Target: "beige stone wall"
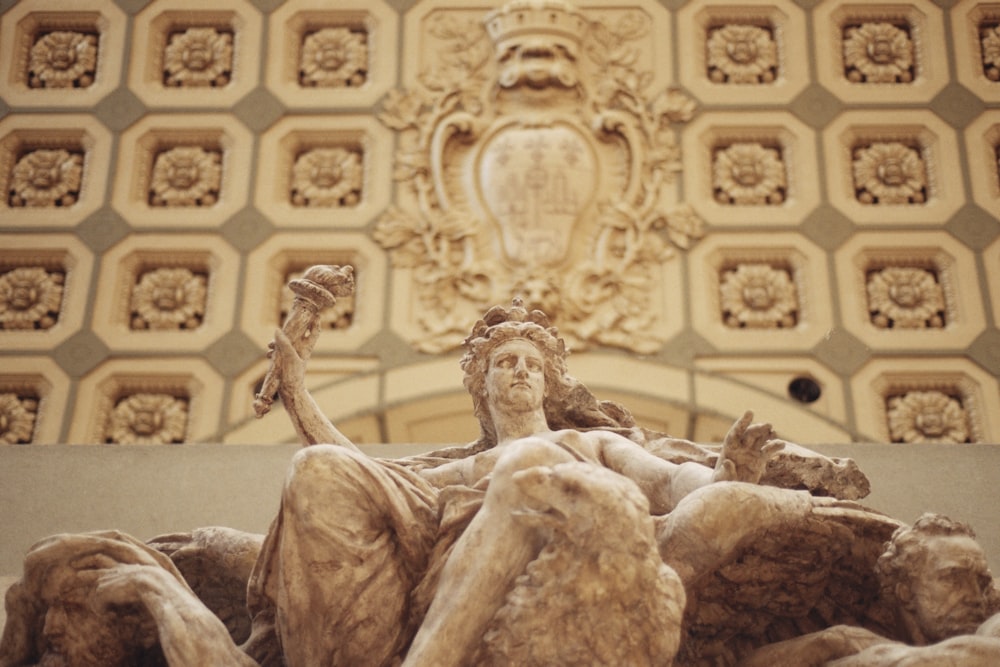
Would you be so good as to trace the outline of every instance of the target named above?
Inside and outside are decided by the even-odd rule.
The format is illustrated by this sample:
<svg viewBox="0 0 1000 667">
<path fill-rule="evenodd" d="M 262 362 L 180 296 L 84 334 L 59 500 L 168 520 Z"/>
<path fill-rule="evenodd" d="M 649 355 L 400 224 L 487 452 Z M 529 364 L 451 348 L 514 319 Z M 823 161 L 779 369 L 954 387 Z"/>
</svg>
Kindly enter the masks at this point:
<svg viewBox="0 0 1000 667">
<path fill-rule="evenodd" d="M 309 376 L 321 406 L 359 443 L 464 441 L 477 433 L 459 375 L 456 346 L 477 313 L 516 294 L 549 309 L 574 348 L 570 369 L 601 395 L 626 402 L 644 424 L 696 439 L 715 440 L 744 407 L 776 423 L 782 436 L 806 443 L 914 441 L 997 442 L 1000 438 L 1000 177 L 996 163 L 1000 135 L 1000 9 L 987 2 L 909 2 L 644 0 L 580 1 L 580 12 L 526 13 L 524 32 L 514 11 L 483 21 L 500 3 L 471 0 L 252 1 L 2 0 L 0 27 L 0 440 L 36 444 L 105 442 L 276 443 L 295 439 L 280 407 L 258 422 L 250 402 L 267 366 L 265 347 L 288 306 L 287 280 L 313 263 L 351 264 L 359 277 L 357 294 L 327 314 Z M 509 85 L 504 75 L 531 76 L 529 37 L 562 58 L 575 78 L 574 87 Z M 550 206 L 530 225 L 523 207 Z M 577 162 L 557 162 L 564 148 Z"/>
</svg>

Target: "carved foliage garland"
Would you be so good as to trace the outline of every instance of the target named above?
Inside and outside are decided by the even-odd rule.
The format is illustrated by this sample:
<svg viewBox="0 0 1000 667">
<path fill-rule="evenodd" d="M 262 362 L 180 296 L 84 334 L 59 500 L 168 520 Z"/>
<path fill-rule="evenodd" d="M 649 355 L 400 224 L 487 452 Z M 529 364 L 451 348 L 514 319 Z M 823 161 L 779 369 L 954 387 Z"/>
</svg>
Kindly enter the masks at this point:
<svg viewBox="0 0 1000 667">
<path fill-rule="evenodd" d="M 120 399 L 111 411 L 105 442 L 120 444 L 174 444 L 184 442 L 188 418 L 188 400 L 168 394 L 158 393 L 136 393 Z"/>
<path fill-rule="evenodd" d="M 363 31 L 342 27 L 331 27 L 321 29 L 306 35 L 303 41 L 300 60 L 299 73 L 300 84 L 305 87 L 355 87 L 363 85 L 367 79 L 368 61 L 368 49 L 367 34 Z"/>
<path fill-rule="evenodd" d="M 778 56 L 777 46 L 771 31 L 765 28 L 753 25 L 728 24 L 711 30 L 706 44 L 707 52 L 707 65 L 709 78 L 715 83 L 758 84 L 772 83 L 777 78 Z"/>
<path fill-rule="evenodd" d="M 193 27 L 171 35 L 164 51 L 164 84 L 173 87 L 220 87 L 228 84 L 232 74 L 233 52 L 233 36 L 231 32 L 220 31 L 210 27 Z"/>
<path fill-rule="evenodd" d="M 380 219 L 373 237 L 390 252 L 395 267 L 410 271 L 417 301 L 412 316 L 424 334 L 413 344 L 425 352 L 455 348 L 484 308 L 515 293 L 538 305 L 547 304 L 567 341 L 577 349 L 596 343 L 652 353 L 663 343 L 658 335 L 660 268 L 676 247 L 687 248 L 702 235 L 700 220 L 686 204 L 668 207 L 661 202 L 661 187 L 674 181 L 681 167 L 675 124 L 689 120 L 695 105 L 676 90 L 648 91 L 652 74 L 635 66 L 644 41 L 649 37 L 649 17 L 636 10 L 621 10 L 612 21 L 594 22 L 566 2 L 515 0 L 479 21 L 437 12 L 428 18 L 425 29 L 437 47 L 434 64 L 426 69 L 413 89 L 392 91 L 384 101 L 380 121 L 400 133 L 394 176 L 406 186 L 406 195 Z"/>
<path fill-rule="evenodd" d="M 914 78 L 914 45 L 907 30 L 889 23 L 876 22 L 846 27 L 844 38 L 844 54 L 845 74 L 849 81 L 856 83 L 911 83 Z"/>
<path fill-rule="evenodd" d="M 879 328 L 942 328 L 945 323 L 945 309 L 944 293 L 933 272 L 922 268 L 904 267 L 888 267 L 869 274 L 866 287 L 872 322 Z"/>
<path fill-rule="evenodd" d="M 0 443 L 9 444 L 28 444 L 32 441 L 39 402 L 37 398 L 29 396 L 21 396 L 17 393 L 11 392 L 1 392 L 0 397 Z"/>
<path fill-rule="evenodd" d="M 60 271 L 49 271 L 40 267 L 19 267 L 0 274 L 0 330 L 42 330 L 49 329 L 57 322 L 62 303 L 65 274 Z"/>
<path fill-rule="evenodd" d="M 218 200 L 222 177 L 222 156 L 220 151 L 208 149 L 198 146 L 179 146 L 158 153 L 153 164 L 149 198 L 151 205 L 168 207 L 211 206 Z"/>
<path fill-rule="evenodd" d="M 953 444 L 969 442 L 968 415 L 960 400 L 938 390 L 927 391 L 909 391 L 902 395 L 890 397 L 888 401 L 888 421 L 891 441 L 903 443 L 944 443 Z"/>
<path fill-rule="evenodd" d="M 11 173 L 8 197 L 8 204 L 13 207 L 61 207 L 72 206 L 78 200 L 82 182 L 84 158 L 82 152 L 61 149 L 37 149 L 27 152 L 18 159 Z"/>
<path fill-rule="evenodd" d="M 197 328 L 204 319 L 207 295 L 207 277 L 202 274 L 197 274 L 186 268 L 158 268 L 142 274 L 133 289 L 130 302 L 131 314 L 130 325 L 133 330 L 149 329 L 158 330 L 189 330 Z"/>
<path fill-rule="evenodd" d="M 86 88 L 93 84 L 97 64 L 98 48 L 98 35 L 73 31 L 54 31 L 39 36 L 31 48 L 29 58 L 28 85 L 32 88 Z"/>
</svg>

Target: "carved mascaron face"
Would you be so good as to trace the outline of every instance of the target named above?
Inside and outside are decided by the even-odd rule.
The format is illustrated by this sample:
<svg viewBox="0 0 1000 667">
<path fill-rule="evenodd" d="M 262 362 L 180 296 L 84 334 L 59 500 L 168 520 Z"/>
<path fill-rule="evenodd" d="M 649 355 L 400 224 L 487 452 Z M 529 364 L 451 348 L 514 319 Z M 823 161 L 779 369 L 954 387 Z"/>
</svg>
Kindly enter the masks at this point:
<svg viewBox="0 0 1000 667">
<path fill-rule="evenodd" d="M 503 343 L 492 351 L 486 377 L 486 390 L 489 403 L 493 408 L 511 412 L 524 412 L 542 408 L 545 382 L 544 373 L 544 358 L 535 345 L 525 339 L 514 339 Z"/>
</svg>

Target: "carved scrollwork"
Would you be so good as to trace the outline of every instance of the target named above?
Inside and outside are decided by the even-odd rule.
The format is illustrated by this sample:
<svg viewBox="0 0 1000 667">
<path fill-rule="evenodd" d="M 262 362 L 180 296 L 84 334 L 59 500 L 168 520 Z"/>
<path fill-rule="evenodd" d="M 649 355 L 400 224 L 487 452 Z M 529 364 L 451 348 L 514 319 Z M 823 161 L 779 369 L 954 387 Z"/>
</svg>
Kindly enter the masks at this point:
<svg viewBox="0 0 1000 667">
<path fill-rule="evenodd" d="M 51 328 L 58 320 L 62 304 L 65 275 L 62 271 L 49 271 L 41 267 L 17 267 L 0 275 L 0 330 L 43 330 Z"/>
<path fill-rule="evenodd" d="M 938 390 L 927 391 L 909 391 L 902 395 L 889 397 L 887 415 L 891 440 L 895 442 L 908 443 L 946 443 L 953 444 L 969 442 L 968 414 L 958 399 Z"/>
<path fill-rule="evenodd" d="M 848 80 L 855 83 L 911 83 L 914 78 L 915 46 L 907 30 L 887 22 L 875 22 L 845 27 L 844 44 L 844 55 L 845 73 Z"/>
<path fill-rule="evenodd" d="M 734 268 L 723 271 L 720 283 L 720 304 L 723 322 L 732 328 L 788 328 L 796 325 L 799 309 L 797 291 L 788 271 L 763 263 L 743 263 Z"/>
<path fill-rule="evenodd" d="M 420 87 L 389 92 L 379 120 L 400 133 L 394 176 L 406 185 L 408 200 L 379 219 L 373 238 L 389 251 L 396 267 L 410 271 L 420 306 L 413 309 L 422 337 L 414 343 L 422 351 L 440 351 L 454 347 L 486 306 L 513 293 L 547 305 L 569 343 L 578 348 L 600 343 L 650 353 L 663 343 L 657 334 L 659 269 L 675 247 L 688 248 L 701 234 L 701 222 L 687 205 L 664 206 L 661 188 L 674 180 L 681 167 L 675 124 L 691 119 L 694 102 L 673 89 L 650 95 L 651 73 L 635 66 L 642 41 L 649 36 L 649 20 L 637 11 L 621 10 L 612 21 L 594 22 L 568 3 L 552 0 L 541 3 L 516 0 L 475 23 L 437 11 L 425 28 L 439 46 L 436 64 L 419 77 Z"/>
<path fill-rule="evenodd" d="M 205 314 L 207 294 L 207 280 L 205 275 L 197 274 L 186 268 L 158 268 L 142 274 L 131 293 L 131 328 L 135 330 L 191 330 L 201 325 Z"/>
<path fill-rule="evenodd" d="M 921 268 L 909 267 L 889 267 L 869 273 L 866 287 L 872 323 L 879 328 L 904 328 L 908 329 L 925 328 L 942 328 L 945 323 L 945 309 L 944 293 L 933 272 Z"/>
<path fill-rule="evenodd" d="M 19 158 L 12 171 L 8 197 L 9 204 L 13 207 L 68 207 L 76 203 L 79 197 L 82 181 L 84 159 L 82 152 L 61 149 L 37 149 L 29 151 Z"/>
<path fill-rule="evenodd" d="M 299 68 L 299 83 L 305 87 L 356 87 L 364 84 L 367 78 L 368 60 L 367 33 L 345 27 L 328 27 L 305 35 L 302 46 Z"/>
<path fill-rule="evenodd" d="M 153 165 L 149 196 L 151 205 L 164 207 L 211 206 L 217 202 L 221 188 L 222 172 L 222 155 L 220 151 L 208 149 L 198 146 L 179 146 L 160 152 L 156 157 Z"/>
<path fill-rule="evenodd" d="M 854 182 L 858 200 L 865 204 L 921 204 L 926 201 L 928 181 L 925 161 L 918 150 L 900 142 L 874 142 L 867 146 L 855 148 L 852 169 Z"/>
<path fill-rule="evenodd" d="M 232 75 L 233 51 L 233 36 L 231 32 L 220 31 L 210 27 L 193 27 L 171 35 L 164 51 L 164 84 L 173 87 L 221 87 L 228 84 Z"/>
<path fill-rule="evenodd" d="M 30 88 L 86 88 L 93 84 L 97 65 L 98 49 L 98 35 L 73 31 L 52 31 L 39 36 L 30 50 L 27 82 Z"/>
<path fill-rule="evenodd" d="M 706 45 L 708 76 L 714 83 L 749 84 L 763 84 L 772 83 L 777 78 L 778 56 L 777 45 L 771 31 L 765 28 L 753 25 L 728 24 L 710 30 Z"/>
<path fill-rule="evenodd" d="M 37 398 L 29 396 L 21 396 L 17 393 L 11 392 L 2 392 L 0 396 L 0 443 L 11 444 L 28 444 L 32 441 L 39 403 Z"/>
<path fill-rule="evenodd" d="M 105 442 L 117 444 L 175 444 L 184 442 L 188 420 L 188 401 L 169 394 L 155 393 L 135 393 L 118 401 L 111 412 Z"/>
</svg>

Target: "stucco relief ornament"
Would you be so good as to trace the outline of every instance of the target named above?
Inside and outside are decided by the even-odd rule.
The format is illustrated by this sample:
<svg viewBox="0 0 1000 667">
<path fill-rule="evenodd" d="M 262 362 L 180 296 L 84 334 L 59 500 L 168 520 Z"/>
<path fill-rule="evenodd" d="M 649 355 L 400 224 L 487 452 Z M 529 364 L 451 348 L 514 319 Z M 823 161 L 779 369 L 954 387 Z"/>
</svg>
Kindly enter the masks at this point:
<svg viewBox="0 0 1000 667">
<path fill-rule="evenodd" d="M 980 37 L 982 50 L 982 59 L 985 76 L 992 81 L 1000 81 L 1000 25 L 981 29 Z"/>
<path fill-rule="evenodd" d="M 300 62 L 300 84 L 307 87 L 354 87 L 362 85 L 366 81 L 369 55 L 366 34 L 344 27 L 322 28 L 306 36 L 303 41 Z"/>
<path fill-rule="evenodd" d="M 21 398 L 15 392 L 0 393 L 0 443 L 11 444 L 31 444 L 38 406 L 37 398 Z"/>
<path fill-rule="evenodd" d="M 927 178 L 926 167 L 923 159 L 917 150 L 899 142 L 875 142 L 866 147 L 855 149 L 852 167 L 854 181 L 858 200 L 865 204 L 923 204 L 926 200 Z"/>
<path fill-rule="evenodd" d="M 189 206 L 210 206 L 215 204 L 218 199 L 222 176 L 222 156 L 218 151 L 208 150 L 199 146 L 182 146 L 169 149 L 158 154 L 154 162 L 150 187 L 150 203 L 154 206 L 178 207 Z"/>
<path fill-rule="evenodd" d="M 944 294 L 933 273 L 925 269 L 909 267 L 888 267 L 870 274 L 866 285 L 872 322 L 879 328 L 940 328 L 944 326 Z"/>
<path fill-rule="evenodd" d="M 887 416 L 891 440 L 895 442 L 910 443 L 936 443 L 955 444 L 969 442 L 968 415 L 959 401 L 941 391 L 931 390 L 929 391 L 910 391 L 901 396 L 895 396 L 889 399 Z"/>
<path fill-rule="evenodd" d="M 413 344 L 422 351 L 435 352 L 456 348 L 485 307 L 514 295 L 546 305 L 570 345 L 578 350 L 597 343 L 650 353 L 662 345 L 662 266 L 676 247 L 687 248 L 702 235 L 701 222 L 688 205 L 663 202 L 662 192 L 681 169 L 675 124 L 691 119 L 694 103 L 675 90 L 649 91 L 653 73 L 638 66 L 649 44 L 651 18 L 639 10 L 623 9 L 595 21 L 563 0 L 515 0 L 497 10 L 470 20 L 468 12 L 435 11 L 422 24 L 429 45 L 418 84 L 409 90 L 393 90 L 384 100 L 380 121 L 400 133 L 394 176 L 404 184 L 397 202 L 379 221 L 373 237 L 390 252 L 395 267 L 409 277 L 413 292 Z"/>
<path fill-rule="evenodd" d="M 111 413 L 107 433 L 107 441 L 116 444 L 165 444 L 180 443 L 184 441 L 188 417 L 188 405 L 186 401 L 164 393 L 137 393 L 126 397 L 117 403 Z"/>
<path fill-rule="evenodd" d="M 303 153 L 296 158 L 292 171 L 292 183 L 291 202 L 297 206 L 324 207 L 340 207 L 356 205 L 360 199 L 363 180 L 362 157 L 357 151 L 339 147 L 332 148 L 313 148 Z"/>
<path fill-rule="evenodd" d="M 877 22 L 848 28 L 845 32 L 844 53 L 845 73 L 849 81 L 856 83 L 911 83 L 914 77 L 914 45 L 907 31 L 889 23 Z"/>
<path fill-rule="evenodd" d="M 707 41 L 707 64 L 709 78 L 716 83 L 751 84 L 771 83 L 776 79 L 778 65 L 777 46 L 771 32 L 759 26 L 731 24 L 712 30 Z"/>
<path fill-rule="evenodd" d="M 207 281 L 205 276 L 197 274 L 186 268 L 158 268 L 143 274 L 133 289 L 131 299 L 131 328 L 137 330 L 147 329 L 158 330 L 189 330 L 197 328 L 202 322 L 205 314 L 207 294 Z"/>
<path fill-rule="evenodd" d="M 756 143 L 734 143 L 717 152 L 713 162 L 713 183 L 716 201 L 723 204 L 744 205 L 778 205 L 784 201 L 787 187 L 785 167 L 779 151 Z"/>
<path fill-rule="evenodd" d="M 192 27 L 181 33 L 172 34 L 164 52 L 164 82 L 167 86 L 186 87 L 220 87 L 228 84 L 231 76 L 233 57 L 233 35 L 228 32 L 222 32 L 210 27 Z"/>
<path fill-rule="evenodd" d="M 743 263 L 734 269 L 724 271 L 720 286 L 720 303 L 723 320 L 727 326 L 735 328 L 788 328 L 796 325 L 798 309 L 797 292 L 788 272 L 763 263 Z"/>
<path fill-rule="evenodd" d="M 63 149 L 37 149 L 24 154 L 17 162 L 12 170 L 8 202 L 13 207 L 67 207 L 76 203 L 81 188 L 83 168 L 83 155 Z"/>
<path fill-rule="evenodd" d="M 71 31 L 54 31 L 41 36 L 32 46 L 29 57 L 28 86 L 34 88 L 87 88 L 93 83 L 97 64 L 98 39 L 96 35 Z"/>
<path fill-rule="evenodd" d="M 63 294 L 64 273 L 58 272 L 50 272 L 40 267 L 18 267 L 0 275 L 0 330 L 43 330 L 51 328 L 58 320 Z"/>
</svg>

